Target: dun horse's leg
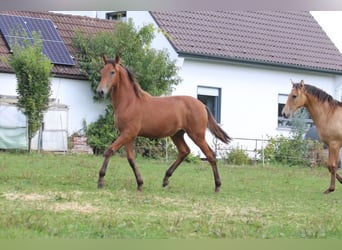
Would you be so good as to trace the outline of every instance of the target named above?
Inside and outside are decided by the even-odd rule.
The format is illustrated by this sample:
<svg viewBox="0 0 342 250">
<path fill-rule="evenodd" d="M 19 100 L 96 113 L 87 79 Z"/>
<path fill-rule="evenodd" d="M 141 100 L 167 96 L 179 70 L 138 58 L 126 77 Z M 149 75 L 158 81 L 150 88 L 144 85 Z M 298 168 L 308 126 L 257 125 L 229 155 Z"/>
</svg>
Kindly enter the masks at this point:
<svg viewBox="0 0 342 250">
<path fill-rule="evenodd" d="M 205 136 L 196 136 L 189 135 L 192 140 L 198 145 L 202 152 L 206 155 L 207 159 L 210 164 L 212 168 L 214 177 L 215 185 L 215 192 L 219 192 L 220 190 L 221 183 L 218 170 L 217 168 L 216 159 L 215 153 L 213 151 L 209 146 L 205 140 Z"/>
<path fill-rule="evenodd" d="M 101 168 L 99 172 L 98 187 L 98 188 L 102 188 L 104 185 L 104 176 L 106 175 L 106 171 L 110 157 L 119 149 L 129 141 L 130 141 L 133 139 L 123 136 L 124 135 L 120 135 L 109 148 L 105 151 L 104 156 L 104 161 Z"/>
<path fill-rule="evenodd" d="M 330 185 L 328 189 L 325 192 L 324 190 L 324 194 L 329 194 L 329 193 L 334 191 L 335 189 L 335 179 L 338 178 L 336 174 L 337 168 L 337 164 L 338 158 L 339 148 L 332 145 L 329 145 L 329 151 L 328 164 L 328 168 L 331 175 Z"/>
<path fill-rule="evenodd" d="M 137 191 L 142 191 L 143 181 L 139 171 L 137 167 L 135 162 L 134 147 L 133 142 L 135 141 L 131 141 L 131 142 L 125 145 L 126 152 L 127 156 L 127 159 L 134 173 L 136 179 L 137 185 Z"/>
<path fill-rule="evenodd" d="M 176 160 L 169 168 L 166 172 L 163 181 L 163 187 L 167 186 L 169 182 L 169 176 L 170 178 L 175 170 L 186 157 L 190 152 L 190 150 L 185 141 L 184 140 L 184 131 L 180 131 L 171 137 L 171 138 L 176 146 L 178 151 L 178 155 Z"/>
<path fill-rule="evenodd" d="M 342 184 L 342 177 L 337 173 L 336 172 L 336 177 L 338 181 Z"/>
</svg>

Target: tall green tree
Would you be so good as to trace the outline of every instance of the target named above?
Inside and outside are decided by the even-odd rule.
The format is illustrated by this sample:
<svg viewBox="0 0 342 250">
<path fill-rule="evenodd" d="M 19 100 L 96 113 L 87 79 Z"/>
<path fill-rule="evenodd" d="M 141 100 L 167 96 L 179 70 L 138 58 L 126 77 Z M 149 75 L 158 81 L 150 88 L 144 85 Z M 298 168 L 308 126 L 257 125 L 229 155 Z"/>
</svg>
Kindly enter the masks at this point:
<svg viewBox="0 0 342 250">
<path fill-rule="evenodd" d="M 51 92 L 50 78 L 52 66 L 50 61 L 42 52 L 42 42 L 38 33 L 34 33 L 33 35 L 34 39 L 32 44 L 28 39 L 20 43 L 15 41 L 15 45 L 11 48 L 13 53 L 8 60 L 15 73 L 17 80 L 18 108 L 27 116 L 28 134 L 28 151 L 31 152 L 31 145 L 32 139 L 40 128 L 42 124 L 44 111 L 48 110 L 49 99 Z"/>
<path fill-rule="evenodd" d="M 157 31 L 152 25 L 148 25 L 142 26 L 139 30 L 130 18 L 127 22 L 121 22 L 117 24 L 112 32 L 100 32 L 93 36 L 90 36 L 81 32 L 77 32 L 73 42 L 78 49 L 81 68 L 91 82 L 94 94 L 100 79 L 100 70 L 103 66 L 102 54 L 114 58 L 117 53 L 120 56 L 123 64 L 129 67 L 134 73 L 139 83 L 143 89 L 153 95 L 160 95 L 171 91 L 173 86 L 175 86 L 181 81 L 177 74 L 178 70 L 175 60 L 171 60 L 167 50 L 157 50 L 152 48 L 151 45 Z M 97 99 L 96 94 L 93 98 Z"/>
<path fill-rule="evenodd" d="M 121 58 L 122 64 L 128 67 L 134 73 L 137 80 L 143 89 L 153 95 L 160 95 L 170 93 L 173 87 L 177 85 L 181 79 L 177 74 L 178 70 L 175 60 L 171 60 L 167 51 L 153 49 L 151 45 L 157 31 L 152 25 L 146 25 L 139 28 L 136 27 L 131 19 L 126 22 L 121 22 L 117 24 L 112 32 L 100 32 L 95 35 L 91 36 L 78 31 L 73 41 L 74 46 L 78 49 L 78 58 L 80 62 L 81 69 L 86 75 L 90 81 L 94 94 L 94 100 L 100 101 L 96 93 L 96 89 L 100 80 L 100 71 L 103 66 L 102 54 L 113 58 L 118 54 Z M 113 125 L 114 123 L 112 106 L 109 103 L 105 115 L 100 117 L 98 121 L 89 125 L 85 128 L 89 143 L 93 148 L 96 153 L 102 153 L 107 146 L 114 140 L 118 133 Z M 156 152 L 150 148 L 159 143 L 143 138 L 137 138 L 136 143 L 142 152 Z M 107 98 L 111 98 L 110 94 Z"/>
</svg>

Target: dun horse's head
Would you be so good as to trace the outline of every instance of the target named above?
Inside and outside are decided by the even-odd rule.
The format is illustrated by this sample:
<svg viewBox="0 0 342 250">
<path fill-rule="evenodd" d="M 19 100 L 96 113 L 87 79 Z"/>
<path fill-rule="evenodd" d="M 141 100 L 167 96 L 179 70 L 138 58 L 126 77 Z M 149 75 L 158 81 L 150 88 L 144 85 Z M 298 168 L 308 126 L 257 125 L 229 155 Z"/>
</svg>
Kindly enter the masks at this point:
<svg viewBox="0 0 342 250">
<path fill-rule="evenodd" d="M 291 116 L 296 112 L 298 108 L 300 108 L 304 106 L 306 102 L 306 96 L 304 93 L 305 89 L 304 82 L 302 79 L 300 83 L 296 83 L 292 82 L 292 89 L 289 95 L 286 103 L 282 111 L 282 115 L 286 117 L 287 118 Z"/>
<path fill-rule="evenodd" d="M 101 71 L 101 79 L 97 88 L 97 92 L 99 96 L 104 97 L 110 92 L 110 90 L 118 84 L 120 77 L 120 60 L 119 56 L 116 56 L 114 60 L 113 59 L 109 59 L 108 60 L 106 56 L 103 56 L 104 66 Z"/>
</svg>

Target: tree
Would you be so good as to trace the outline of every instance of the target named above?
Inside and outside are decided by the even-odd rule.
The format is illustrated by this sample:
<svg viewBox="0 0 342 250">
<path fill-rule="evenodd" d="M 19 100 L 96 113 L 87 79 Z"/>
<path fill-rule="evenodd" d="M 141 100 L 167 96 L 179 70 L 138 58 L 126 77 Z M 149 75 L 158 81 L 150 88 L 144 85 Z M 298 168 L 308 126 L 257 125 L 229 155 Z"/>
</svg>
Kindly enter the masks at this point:
<svg viewBox="0 0 342 250">
<path fill-rule="evenodd" d="M 166 50 L 157 50 L 150 47 L 156 31 L 152 25 L 146 25 L 137 30 L 131 19 L 126 22 L 117 23 L 113 32 L 100 32 L 95 35 L 91 36 L 78 31 L 73 41 L 74 46 L 78 49 L 78 57 L 80 64 L 82 70 L 91 82 L 91 86 L 94 92 L 94 100 L 100 101 L 95 91 L 100 79 L 100 71 L 103 66 L 102 54 L 114 58 L 116 54 L 120 55 L 123 65 L 129 67 L 134 73 L 137 80 L 143 89 L 153 95 L 169 94 L 174 86 L 181 82 L 177 74 L 178 70 L 174 60 L 171 60 Z M 115 131 L 112 106 L 109 104 L 104 116 L 100 116 L 99 120 L 92 124 L 85 126 L 86 136 L 92 140 L 88 140 L 89 145 L 98 153 L 102 153 L 107 146 L 113 141 L 112 135 L 117 135 L 119 131 Z M 139 150 L 143 152 L 152 151 L 151 148 L 159 144 L 155 141 L 144 138 L 139 138 L 135 141 L 138 145 L 146 148 Z M 107 98 L 111 98 L 110 94 Z M 109 129 L 113 127 L 113 131 Z"/>
<path fill-rule="evenodd" d="M 41 126 L 44 112 L 48 109 L 49 99 L 51 92 L 50 77 L 52 66 L 50 61 L 42 52 L 42 42 L 38 33 L 33 33 L 33 44 L 27 39 L 20 43 L 16 41 L 12 49 L 13 53 L 9 59 L 9 64 L 14 70 L 17 80 L 18 108 L 27 116 L 28 136 L 28 151 L 31 152 L 31 141 Z"/>
<path fill-rule="evenodd" d="M 81 32 L 77 32 L 73 43 L 78 50 L 78 55 L 82 71 L 85 73 L 90 81 L 95 94 L 98 83 L 100 79 L 100 70 L 103 66 L 102 54 L 114 58 L 116 54 L 120 55 L 121 60 L 124 65 L 129 67 L 134 73 L 139 83 L 143 89 L 153 95 L 160 95 L 171 91 L 173 86 L 177 85 L 181 81 L 177 74 L 178 70 L 174 60 L 171 60 L 166 50 L 158 50 L 151 48 L 151 43 L 155 36 L 155 30 L 152 25 L 146 25 L 137 30 L 131 19 L 126 22 L 121 22 L 116 25 L 114 32 L 100 32 L 93 36 L 90 36 Z M 96 94 L 93 99 L 97 99 Z"/>
</svg>

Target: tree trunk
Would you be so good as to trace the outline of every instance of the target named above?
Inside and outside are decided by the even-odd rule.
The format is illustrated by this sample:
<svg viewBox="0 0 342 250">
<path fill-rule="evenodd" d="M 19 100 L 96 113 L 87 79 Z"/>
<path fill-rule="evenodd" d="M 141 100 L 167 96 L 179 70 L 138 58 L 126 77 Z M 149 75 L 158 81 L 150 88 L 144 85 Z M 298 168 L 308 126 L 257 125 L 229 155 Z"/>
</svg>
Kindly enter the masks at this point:
<svg viewBox="0 0 342 250">
<path fill-rule="evenodd" d="M 31 147 L 32 137 L 29 137 L 28 140 L 28 153 L 31 154 Z"/>
</svg>

